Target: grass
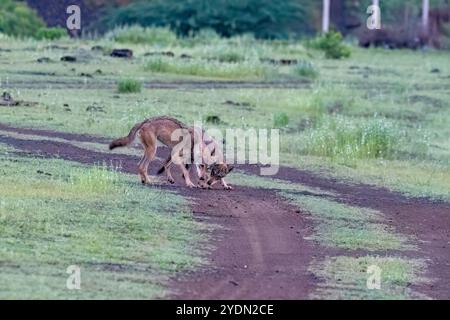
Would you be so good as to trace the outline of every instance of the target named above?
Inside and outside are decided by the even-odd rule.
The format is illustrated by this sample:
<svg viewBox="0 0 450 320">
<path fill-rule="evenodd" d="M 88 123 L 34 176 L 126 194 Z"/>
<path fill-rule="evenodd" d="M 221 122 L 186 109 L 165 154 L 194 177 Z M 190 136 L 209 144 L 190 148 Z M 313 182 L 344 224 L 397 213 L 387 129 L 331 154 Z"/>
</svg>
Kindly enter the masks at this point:
<svg viewBox="0 0 450 320">
<path fill-rule="evenodd" d="M 227 79 L 243 78 L 248 80 L 262 78 L 268 76 L 270 70 L 265 65 L 248 62 L 244 62 L 239 64 L 232 62 L 213 62 L 206 63 L 203 61 L 176 61 L 165 58 L 157 58 L 149 60 L 144 68 L 147 71 L 158 73 L 165 73 L 181 75 L 186 75 L 202 77 L 220 78 Z"/>
<path fill-rule="evenodd" d="M 160 46 L 168 46 L 174 44 L 177 40 L 176 34 L 172 32 L 169 28 L 145 28 L 138 25 L 132 25 L 134 26 L 118 27 L 108 32 L 105 36 L 108 40 L 109 39 L 113 40 L 119 43 L 134 44 L 142 44 Z"/>
<path fill-rule="evenodd" d="M 118 84 L 118 92 L 121 93 L 140 93 L 142 89 L 142 84 L 140 81 L 131 79 L 122 79 L 124 80 L 120 80 Z"/>
<path fill-rule="evenodd" d="M 322 120 L 318 126 L 306 133 L 306 143 L 303 154 L 310 155 L 333 158 L 355 159 L 368 158 L 387 158 L 392 156 L 396 149 L 396 144 L 399 143 L 402 137 L 402 132 L 395 128 L 390 122 L 385 119 L 378 119 L 376 118 L 358 122 L 338 116 Z"/>
<path fill-rule="evenodd" d="M 286 113 L 282 112 L 278 112 L 274 114 L 274 126 L 275 128 L 279 128 L 286 127 L 289 123 L 289 117 Z"/>
<path fill-rule="evenodd" d="M 334 299 L 359 300 L 364 299 L 393 300 L 416 299 L 427 299 L 426 296 L 418 294 L 409 288 L 412 283 L 422 283 L 427 281 L 420 276 L 424 269 L 424 263 L 420 260 L 414 260 L 396 257 L 365 256 L 356 258 L 358 257 L 337 256 L 315 264 L 310 267 L 310 271 L 321 280 L 319 287 L 316 292 L 310 296 L 314 299 Z M 381 289 L 369 289 L 367 285 L 367 281 L 370 275 L 368 272 L 369 266 L 375 266 L 381 271 L 380 278 Z"/>
<path fill-rule="evenodd" d="M 329 191 L 325 191 L 318 188 L 314 188 L 306 186 L 301 184 L 288 182 L 283 180 L 255 175 L 250 175 L 245 173 L 238 170 L 235 170 L 227 179 L 231 184 L 235 184 L 241 186 L 256 188 L 266 189 L 280 191 L 295 191 L 301 193 L 310 195 L 325 196 L 335 196 L 335 194 Z"/>
<path fill-rule="evenodd" d="M 317 78 L 319 74 L 318 71 L 311 62 L 305 60 L 301 60 L 294 68 L 294 74 L 299 75 L 297 76 L 304 77 L 313 79 Z"/>
<path fill-rule="evenodd" d="M 292 192 L 284 192 L 279 194 L 302 210 L 311 214 L 312 218 L 317 224 L 317 229 L 313 239 L 317 240 L 327 246 L 341 248 L 351 250 L 361 249 L 369 251 L 395 250 L 406 249 L 414 249 L 408 243 L 407 239 L 400 235 L 383 222 L 383 215 L 379 212 L 365 208 L 354 207 L 321 197 L 299 194 Z"/>
<path fill-rule="evenodd" d="M 128 299 L 132 298 L 143 299 L 162 297 L 167 294 L 166 279 L 177 272 L 191 270 L 202 263 L 199 248 L 200 240 L 198 232 L 204 228 L 193 220 L 186 208 L 185 200 L 173 193 L 152 188 L 141 188 L 134 178 L 103 166 L 89 168 L 58 160 L 44 160 L 24 158 L 11 155 L 1 158 L 0 189 L 2 196 L 0 203 L 0 261 L 2 268 L 0 279 L 2 286 L 0 297 L 4 299 L 46 299 L 50 298 L 63 299 Z M 69 265 L 80 265 L 82 272 L 82 289 L 76 292 L 67 290 L 65 286 L 67 277 L 66 270 Z"/>
</svg>

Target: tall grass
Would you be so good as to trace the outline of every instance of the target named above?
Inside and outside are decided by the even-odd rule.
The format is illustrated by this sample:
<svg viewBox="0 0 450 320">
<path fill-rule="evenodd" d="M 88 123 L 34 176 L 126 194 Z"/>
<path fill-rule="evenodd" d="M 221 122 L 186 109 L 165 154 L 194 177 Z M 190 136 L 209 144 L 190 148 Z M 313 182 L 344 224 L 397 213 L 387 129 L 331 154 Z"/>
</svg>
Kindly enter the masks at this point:
<svg viewBox="0 0 450 320">
<path fill-rule="evenodd" d="M 305 146 L 303 152 L 310 155 L 334 158 L 359 159 L 370 158 L 389 158 L 393 156 L 396 150 L 396 145 L 403 134 L 389 122 L 384 119 L 380 119 L 362 120 L 358 121 L 341 117 L 329 117 L 319 121 L 318 126 L 307 133 Z"/>
<path fill-rule="evenodd" d="M 120 43 L 145 44 L 167 46 L 174 44 L 177 40 L 176 34 L 172 32 L 169 28 L 146 28 L 136 25 L 130 26 L 118 27 L 109 32 L 104 36 L 108 39 L 114 40 Z"/>
<path fill-rule="evenodd" d="M 74 171 L 70 176 L 70 182 L 73 188 L 78 189 L 85 194 L 86 192 L 93 193 L 107 193 L 116 190 L 120 182 L 120 175 L 116 169 L 109 167 L 105 165 L 100 165 L 87 168 L 83 171 Z"/>
<path fill-rule="evenodd" d="M 289 116 L 284 112 L 278 112 L 274 114 L 274 127 L 279 128 L 286 127 L 289 123 Z"/>
<path fill-rule="evenodd" d="M 118 92 L 121 93 L 137 93 L 141 92 L 142 87 L 142 83 L 140 81 L 132 79 L 123 79 L 119 81 L 118 86 Z"/>
<path fill-rule="evenodd" d="M 315 67 L 311 62 L 305 60 L 301 60 L 293 69 L 293 73 L 298 76 L 308 78 L 314 79 L 318 77 L 318 71 Z"/>
<path fill-rule="evenodd" d="M 244 78 L 249 79 L 266 77 L 269 73 L 269 69 L 265 66 L 259 63 L 246 61 L 238 64 L 236 63 L 222 63 L 215 61 L 207 61 L 193 60 L 189 61 L 171 60 L 160 58 L 149 60 L 145 66 L 145 70 L 158 73 L 167 73 L 183 75 L 189 75 L 202 77 L 223 78 Z"/>
</svg>

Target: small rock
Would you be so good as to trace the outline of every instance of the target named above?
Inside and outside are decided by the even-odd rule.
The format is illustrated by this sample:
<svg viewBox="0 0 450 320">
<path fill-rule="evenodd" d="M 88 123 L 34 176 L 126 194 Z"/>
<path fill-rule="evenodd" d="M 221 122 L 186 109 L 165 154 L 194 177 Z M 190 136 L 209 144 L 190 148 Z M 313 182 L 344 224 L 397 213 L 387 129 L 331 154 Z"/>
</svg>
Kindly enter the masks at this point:
<svg viewBox="0 0 450 320">
<path fill-rule="evenodd" d="M 129 49 L 115 49 L 110 53 L 111 57 L 124 58 L 132 58 L 133 56 L 133 51 Z"/>
<path fill-rule="evenodd" d="M 51 59 L 47 57 L 40 57 L 42 58 L 38 58 L 37 61 L 39 63 L 50 63 L 51 61 Z"/>
<path fill-rule="evenodd" d="M 76 62 L 77 60 L 78 59 L 74 56 L 63 56 L 62 58 L 61 56 L 61 61 L 68 62 Z"/>
</svg>

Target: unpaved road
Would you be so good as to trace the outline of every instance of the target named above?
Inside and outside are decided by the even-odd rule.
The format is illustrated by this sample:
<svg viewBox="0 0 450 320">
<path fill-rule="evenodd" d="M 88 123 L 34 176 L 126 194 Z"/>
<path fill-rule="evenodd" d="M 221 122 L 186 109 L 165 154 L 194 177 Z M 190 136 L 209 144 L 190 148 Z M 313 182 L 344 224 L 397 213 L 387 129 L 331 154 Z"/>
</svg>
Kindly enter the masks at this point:
<svg viewBox="0 0 450 320">
<path fill-rule="evenodd" d="M 212 237 L 214 249 L 208 258 L 210 265 L 204 269 L 172 279 L 173 298 L 194 299 L 270 299 L 298 299 L 307 298 L 319 281 L 307 269 L 312 259 L 321 259 L 329 255 L 329 250 L 305 239 L 313 229 L 311 222 L 299 211 L 277 198 L 273 191 L 239 187 L 234 191 L 212 190 L 189 190 L 179 183 L 175 186 L 160 185 L 161 188 L 170 188 L 194 199 L 193 212 L 196 218 L 217 224 L 222 227 Z M 322 178 L 311 173 L 282 167 L 276 178 L 336 192 L 341 195 L 340 201 L 354 205 L 376 209 L 384 213 L 390 223 L 397 231 L 414 237 L 419 248 L 415 257 L 428 260 L 428 277 L 438 280 L 433 283 L 416 289 L 433 298 L 450 299 L 450 204 L 422 199 L 411 199 L 386 189 L 363 185 L 351 185 L 327 178 Z M 8 144 L 30 156 L 57 157 L 86 164 L 120 162 L 124 172 L 136 173 L 138 157 L 91 151 L 66 143 L 46 140 L 30 141 L 0 134 L 0 142 Z M 21 129 L 0 125 L 0 130 L 46 137 L 54 137 L 76 141 L 106 143 L 107 139 L 45 130 Z M 243 169 L 250 173 L 256 173 L 257 168 L 246 165 Z M 153 173 L 159 166 L 151 165 Z M 353 254 L 346 251 L 346 255 Z"/>
</svg>

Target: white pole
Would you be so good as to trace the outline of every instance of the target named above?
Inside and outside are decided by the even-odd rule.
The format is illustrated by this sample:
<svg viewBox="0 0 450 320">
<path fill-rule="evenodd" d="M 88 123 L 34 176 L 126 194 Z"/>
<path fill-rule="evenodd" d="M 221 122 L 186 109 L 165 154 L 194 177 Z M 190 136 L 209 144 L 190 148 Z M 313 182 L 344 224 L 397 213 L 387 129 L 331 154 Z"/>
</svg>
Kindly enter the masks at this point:
<svg viewBox="0 0 450 320">
<path fill-rule="evenodd" d="M 325 33 L 329 32 L 330 16 L 330 0 L 323 0 L 323 14 L 322 27 L 322 31 Z"/>
<path fill-rule="evenodd" d="M 429 0 L 423 0 L 422 20 L 422 22 L 423 30 L 427 33 L 428 33 L 429 17 L 429 8 L 430 8 L 429 4 Z"/>
<path fill-rule="evenodd" d="M 373 0 L 373 5 L 375 6 L 379 6 L 379 0 Z"/>
</svg>

